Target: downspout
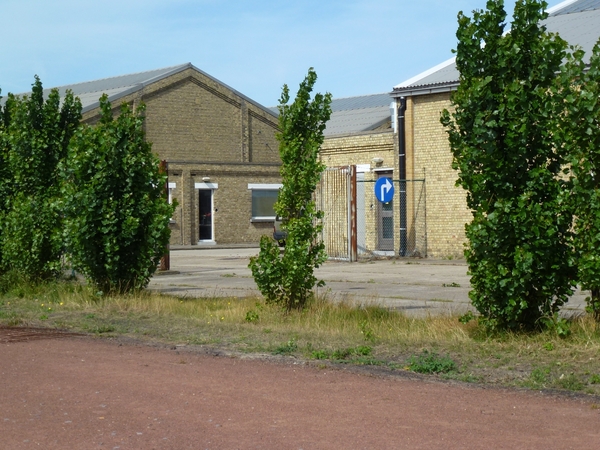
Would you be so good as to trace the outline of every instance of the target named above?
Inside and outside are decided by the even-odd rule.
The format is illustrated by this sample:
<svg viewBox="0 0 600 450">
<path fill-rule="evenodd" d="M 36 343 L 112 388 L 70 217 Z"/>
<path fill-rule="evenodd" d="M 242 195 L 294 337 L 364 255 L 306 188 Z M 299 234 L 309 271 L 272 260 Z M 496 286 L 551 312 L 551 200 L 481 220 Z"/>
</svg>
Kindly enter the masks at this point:
<svg viewBox="0 0 600 450">
<path fill-rule="evenodd" d="M 408 248 L 407 235 L 407 215 L 406 192 L 407 185 L 406 178 L 406 154 L 405 131 L 405 122 L 406 100 L 405 96 L 398 99 L 397 130 L 398 140 L 399 162 L 400 214 L 400 247 L 399 254 L 402 258 L 407 255 Z"/>
</svg>

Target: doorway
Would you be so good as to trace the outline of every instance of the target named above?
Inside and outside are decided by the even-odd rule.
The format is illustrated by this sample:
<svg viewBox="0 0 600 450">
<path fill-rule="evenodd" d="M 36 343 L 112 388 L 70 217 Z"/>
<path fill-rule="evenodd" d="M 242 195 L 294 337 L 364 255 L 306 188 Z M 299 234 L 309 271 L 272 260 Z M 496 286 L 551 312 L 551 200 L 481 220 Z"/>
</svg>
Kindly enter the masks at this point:
<svg viewBox="0 0 600 450">
<path fill-rule="evenodd" d="M 213 233 L 213 189 L 198 189 L 199 197 L 199 242 L 214 242 Z"/>
</svg>

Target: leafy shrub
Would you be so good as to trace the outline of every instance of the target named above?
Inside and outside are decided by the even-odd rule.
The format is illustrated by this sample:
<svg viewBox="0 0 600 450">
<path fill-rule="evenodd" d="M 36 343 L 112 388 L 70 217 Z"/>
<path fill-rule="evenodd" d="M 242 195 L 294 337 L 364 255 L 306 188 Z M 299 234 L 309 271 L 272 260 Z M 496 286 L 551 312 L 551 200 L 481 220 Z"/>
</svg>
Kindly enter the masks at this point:
<svg viewBox="0 0 600 450">
<path fill-rule="evenodd" d="M 466 324 L 470 322 L 476 318 L 472 312 L 473 311 L 467 311 L 465 314 L 461 315 L 458 319 L 459 322 L 463 324 Z"/>
<path fill-rule="evenodd" d="M 353 354 L 353 350 L 349 348 L 345 348 L 347 349 L 339 349 L 332 352 L 331 358 L 335 360 L 342 360 L 346 359 L 352 355 Z"/>
<path fill-rule="evenodd" d="M 168 225 L 175 205 L 169 205 L 166 199 L 165 189 L 166 175 L 159 171 L 159 162 L 151 150 L 151 144 L 145 140 L 143 131 L 144 109 L 142 104 L 133 113 L 126 104 L 122 104 L 119 117 L 113 119 L 111 104 L 105 94 L 100 100 L 101 117 L 99 124 L 93 127 L 83 127 L 74 135 L 69 148 L 69 156 L 63 170 L 65 182 L 63 188 L 67 243 L 75 268 L 82 273 L 103 293 L 124 292 L 145 287 L 155 271 L 168 243 L 170 232 Z"/>
<path fill-rule="evenodd" d="M 53 89 L 45 100 L 41 80 L 36 76 L 30 95 L 17 97 L 9 95 L 4 109 L 0 111 L 0 208 L 0 260 L 2 271 L 17 270 L 31 279 L 45 279 L 59 275 L 64 247 L 62 243 L 62 224 L 63 216 L 57 206 L 60 195 L 60 179 L 58 166 L 66 158 L 69 141 L 79 125 L 81 114 L 81 102 L 68 91 L 61 101 L 58 89 Z"/>
<path fill-rule="evenodd" d="M 314 350 L 316 351 L 312 351 L 311 356 L 312 359 L 323 360 L 328 359 L 330 355 L 329 354 L 327 351 L 323 350 Z"/>
<path fill-rule="evenodd" d="M 315 285 L 322 286 L 323 282 L 316 279 L 314 272 L 325 260 L 324 244 L 319 239 L 321 212 L 317 211 L 313 195 L 325 165 L 318 159 L 320 147 L 324 140 L 323 131 L 331 113 L 331 94 L 318 94 L 311 100 L 311 93 L 317 77 L 312 67 L 301 84 L 294 102 L 288 105 L 290 98 L 288 86 L 284 85 L 279 107 L 279 127 L 281 131 L 277 136 L 282 164 L 281 168 L 282 186 L 275 207 L 276 214 L 284 218 L 282 226 L 287 232 L 286 246 L 282 256 L 277 243 L 271 238 L 264 235 L 260 242 L 260 252 L 258 256 L 251 258 L 249 266 L 258 287 L 268 303 L 275 303 L 281 305 L 288 311 L 295 309 L 302 309 L 310 299 Z"/>
<path fill-rule="evenodd" d="M 360 332 L 363 336 L 365 341 L 367 341 L 371 342 L 375 341 L 376 337 L 373 330 L 369 324 L 368 321 L 364 320 L 366 321 L 361 321 L 359 325 Z"/>
<path fill-rule="evenodd" d="M 31 279 L 47 279 L 57 276 L 61 269 L 61 257 L 64 251 L 62 231 L 56 204 L 52 200 L 37 196 L 29 197 L 19 192 L 13 200 L 11 210 L 4 216 L 3 239 L 1 249 L 6 269 L 17 271 Z"/>
<path fill-rule="evenodd" d="M 557 312 L 551 316 L 542 318 L 541 321 L 546 329 L 549 330 L 554 331 L 559 337 L 564 338 L 568 337 L 571 333 L 571 323 L 567 319 L 559 317 Z"/>
<path fill-rule="evenodd" d="M 473 19 L 459 13 L 458 40 L 456 64 L 460 72 L 460 85 L 452 97 L 454 112 L 443 111 L 442 124 L 447 127 L 453 158 L 453 168 L 458 171 L 458 184 L 467 191 L 467 204 L 474 217 L 466 227 L 466 236 L 469 242 L 465 252 L 473 289 L 469 295 L 474 306 L 481 315 L 481 322 L 490 328 L 529 329 L 540 327 L 540 318 L 554 314 L 567 300 L 575 283 L 575 265 L 569 242 L 573 219 L 561 197 L 566 185 L 560 172 L 566 163 L 563 153 L 556 151 L 563 143 L 555 140 L 555 116 L 552 112 L 562 104 L 564 98 L 551 92 L 566 53 L 567 45 L 563 39 L 546 31 L 542 23 L 547 16 L 543 1 L 525 0 L 516 3 L 510 33 L 504 32 L 506 13 L 503 2 L 487 2 L 487 10 L 474 12 Z"/>
</svg>

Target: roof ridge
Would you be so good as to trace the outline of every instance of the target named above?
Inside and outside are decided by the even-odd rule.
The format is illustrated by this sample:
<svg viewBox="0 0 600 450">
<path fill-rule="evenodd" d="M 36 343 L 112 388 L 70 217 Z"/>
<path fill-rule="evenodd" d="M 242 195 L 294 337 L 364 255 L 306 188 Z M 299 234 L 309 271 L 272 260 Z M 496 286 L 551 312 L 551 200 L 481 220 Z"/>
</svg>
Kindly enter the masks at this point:
<svg viewBox="0 0 600 450">
<path fill-rule="evenodd" d="M 559 3 L 559 4 L 547 9 L 546 11 L 549 15 L 554 14 L 567 7 L 581 0 L 564 0 L 563 2 Z"/>
<path fill-rule="evenodd" d="M 88 84 L 108 80 L 112 80 L 125 77 L 144 74 L 145 73 L 164 71 L 173 71 L 176 69 L 187 67 L 191 67 L 193 65 L 189 62 L 187 63 L 161 68 L 142 71 L 129 73 L 113 76 L 100 78 L 74 83 L 66 84 L 59 86 L 54 86 L 51 88 L 44 88 L 47 89 L 57 89 L 66 88 Z M 154 76 L 145 81 L 152 80 L 158 76 Z"/>
</svg>

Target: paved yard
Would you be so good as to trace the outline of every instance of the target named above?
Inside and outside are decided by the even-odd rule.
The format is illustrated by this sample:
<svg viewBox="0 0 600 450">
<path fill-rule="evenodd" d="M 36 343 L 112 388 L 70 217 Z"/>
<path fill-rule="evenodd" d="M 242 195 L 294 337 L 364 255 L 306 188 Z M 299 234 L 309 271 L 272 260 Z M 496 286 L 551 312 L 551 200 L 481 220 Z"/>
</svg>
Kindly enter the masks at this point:
<svg viewBox="0 0 600 450">
<path fill-rule="evenodd" d="M 396 260 L 380 260 L 352 263 L 329 261 L 317 270 L 317 276 L 326 281 L 326 287 L 320 290 L 336 300 L 346 299 L 363 303 L 374 302 L 417 315 L 464 312 L 470 308 L 468 293 L 470 288 L 465 261 L 448 261 L 421 259 L 400 259 Z M 167 293 L 183 296 L 244 296 L 258 293 L 248 267 L 249 257 L 258 253 L 258 248 L 173 250 L 171 254 L 171 274 L 157 275 L 151 281 L 150 288 Z M 577 292 L 564 310 L 567 314 L 584 312 L 585 294 Z"/>
</svg>

